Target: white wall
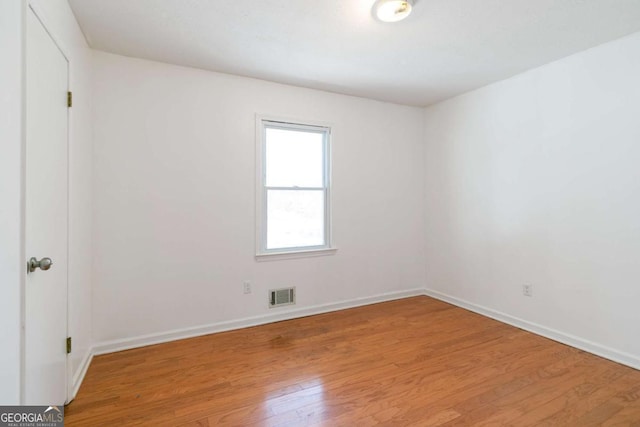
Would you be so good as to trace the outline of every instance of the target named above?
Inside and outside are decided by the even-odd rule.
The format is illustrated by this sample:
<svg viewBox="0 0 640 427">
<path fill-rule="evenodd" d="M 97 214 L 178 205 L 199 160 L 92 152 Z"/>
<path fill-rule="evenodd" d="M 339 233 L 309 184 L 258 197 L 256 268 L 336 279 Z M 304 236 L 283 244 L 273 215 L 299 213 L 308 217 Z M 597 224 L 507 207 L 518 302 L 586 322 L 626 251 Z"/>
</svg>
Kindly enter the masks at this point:
<svg viewBox="0 0 640 427">
<path fill-rule="evenodd" d="M 539 325 L 575 339 L 603 353 L 640 367 L 640 145 L 640 32 L 430 107 L 425 112 L 426 130 L 426 245 L 427 287 L 446 295 Z M 527 298 L 522 295 L 522 284 L 533 284 L 534 297 Z"/>
<path fill-rule="evenodd" d="M 92 108 L 91 51 L 66 0 L 30 0 L 33 6 L 49 31 L 68 57 L 70 66 L 70 87 L 74 96 L 74 104 L 70 111 L 69 162 L 69 245 L 68 322 L 69 334 L 73 339 L 73 349 L 70 360 L 72 386 L 77 386 L 92 345 L 92 294 L 91 283 L 92 253 Z"/>
<path fill-rule="evenodd" d="M 22 344 L 20 329 L 22 312 L 23 254 L 22 237 L 23 223 L 22 219 L 23 135 L 23 53 L 24 3 L 13 0 L 0 0 L 0 52 L 2 52 L 2 66 L 0 66 L 0 326 L 0 405 L 18 404 L 20 400 L 20 377 Z"/>
<path fill-rule="evenodd" d="M 97 343 L 274 313 L 267 308 L 267 289 L 297 285 L 298 308 L 423 287 L 424 279 L 422 235 L 423 154 L 422 131 L 422 110 L 329 93 L 95 52 L 94 57 L 95 134 L 94 237 L 95 246 L 94 277 L 94 316 L 95 338 Z M 255 113 L 329 122 L 333 123 L 333 233 L 338 252 L 332 256 L 261 262 L 255 261 Z M 253 294 L 243 295 L 242 280 L 252 280 Z"/>
</svg>

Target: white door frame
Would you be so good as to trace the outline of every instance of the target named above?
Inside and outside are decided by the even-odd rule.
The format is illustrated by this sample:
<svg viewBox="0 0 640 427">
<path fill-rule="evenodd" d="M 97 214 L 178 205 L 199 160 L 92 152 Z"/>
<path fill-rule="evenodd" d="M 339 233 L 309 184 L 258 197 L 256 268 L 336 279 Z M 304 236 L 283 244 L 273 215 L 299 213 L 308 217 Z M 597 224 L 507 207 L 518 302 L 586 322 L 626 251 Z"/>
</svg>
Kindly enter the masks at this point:
<svg viewBox="0 0 640 427">
<path fill-rule="evenodd" d="M 22 321 L 20 334 L 21 342 L 20 397 L 21 403 L 25 404 L 26 368 L 26 349 L 25 340 L 26 308 L 26 262 L 28 254 L 26 254 L 26 229 L 25 225 L 26 219 L 25 205 L 26 195 L 25 175 L 26 167 L 26 84 L 23 82 L 22 104 L 22 150 L 23 154 L 21 191 L 22 199 L 22 213 L 21 217 L 22 225 L 21 248 L 22 246 L 21 303 Z M 22 26 L 22 37 L 23 61 L 22 80 L 26 82 L 27 65 L 26 60 L 26 34 L 27 30 L 26 19 L 30 9 L 42 25 L 68 64 L 67 81 L 67 88 L 71 92 L 71 61 L 67 50 L 51 30 L 46 15 L 38 5 L 30 0 L 22 0 L 25 5 Z M 69 151 L 71 136 L 71 109 L 67 113 L 67 190 L 67 223 L 69 223 L 69 160 L 70 156 Z M 72 389 L 72 375 L 69 355 L 67 355 L 66 364 L 66 397 L 65 404 L 69 403 Z M 69 337 L 69 307 L 67 302 L 67 335 Z M 69 301 L 69 274 L 67 273 L 67 301 Z M 67 253 L 69 253 L 68 243 L 69 239 L 69 227 L 67 227 Z M 67 256 L 67 271 L 69 262 Z"/>
</svg>

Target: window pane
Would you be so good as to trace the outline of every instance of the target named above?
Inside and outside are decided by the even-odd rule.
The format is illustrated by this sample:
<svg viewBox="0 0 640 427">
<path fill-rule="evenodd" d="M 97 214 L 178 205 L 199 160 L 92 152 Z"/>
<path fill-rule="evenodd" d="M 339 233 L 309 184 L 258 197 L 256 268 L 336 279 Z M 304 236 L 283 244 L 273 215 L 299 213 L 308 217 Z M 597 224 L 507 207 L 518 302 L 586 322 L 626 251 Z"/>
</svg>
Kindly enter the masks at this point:
<svg viewBox="0 0 640 427">
<path fill-rule="evenodd" d="M 267 249 L 286 248 L 324 245 L 324 191 L 320 190 L 268 190 L 267 199 Z"/>
<path fill-rule="evenodd" d="M 266 128 L 266 185 L 270 187 L 323 187 L 323 133 L 304 131 Z"/>
</svg>

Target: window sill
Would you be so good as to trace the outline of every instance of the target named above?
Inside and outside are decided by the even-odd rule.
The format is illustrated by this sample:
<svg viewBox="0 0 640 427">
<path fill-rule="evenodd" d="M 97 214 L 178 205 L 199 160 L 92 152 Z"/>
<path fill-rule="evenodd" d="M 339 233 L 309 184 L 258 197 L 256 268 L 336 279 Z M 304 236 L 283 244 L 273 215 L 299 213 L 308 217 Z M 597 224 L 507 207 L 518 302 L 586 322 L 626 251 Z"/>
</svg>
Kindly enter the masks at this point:
<svg viewBox="0 0 640 427">
<path fill-rule="evenodd" d="M 289 259 L 305 258 L 310 257 L 325 256 L 334 255 L 338 249 L 334 247 L 328 248 L 307 250 L 275 252 L 257 254 L 255 255 L 256 261 L 262 262 L 267 261 L 271 261 Z"/>
</svg>

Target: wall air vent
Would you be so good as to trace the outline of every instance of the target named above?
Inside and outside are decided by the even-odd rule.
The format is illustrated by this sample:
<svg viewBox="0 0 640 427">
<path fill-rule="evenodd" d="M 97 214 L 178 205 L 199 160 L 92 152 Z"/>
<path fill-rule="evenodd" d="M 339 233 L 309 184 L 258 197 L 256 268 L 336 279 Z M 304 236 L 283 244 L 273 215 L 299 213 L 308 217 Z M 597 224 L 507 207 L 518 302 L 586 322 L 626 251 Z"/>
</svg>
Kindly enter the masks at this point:
<svg viewBox="0 0 640 427">
<path fill-rule="evenodd" d="M 290 288 L 286 288 L 269 290 L 269 308 L 277 307 L 285 305 L 290 305 L 295 304 L 295 286 Z"/>
</svg>

